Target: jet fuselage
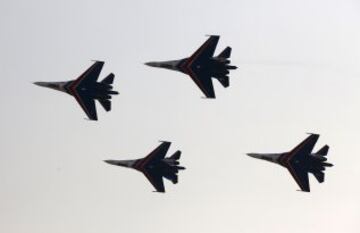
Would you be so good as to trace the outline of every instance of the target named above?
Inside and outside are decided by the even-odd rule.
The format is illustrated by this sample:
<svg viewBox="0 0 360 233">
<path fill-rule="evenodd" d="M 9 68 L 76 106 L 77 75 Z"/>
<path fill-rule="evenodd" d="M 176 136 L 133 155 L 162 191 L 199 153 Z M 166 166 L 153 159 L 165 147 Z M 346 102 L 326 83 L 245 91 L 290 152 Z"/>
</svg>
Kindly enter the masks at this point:
<svg viewBox="0 0 360 233">
<path fill-rule="evenodd" d="M 197 64 L 193 64 L 189 58 L 186 58 L 178 60 L 174 60 L 158 62 L 149 62 L 144 64 L 149 66 L 168 69 L 172 70 L 179 71 L 186 74 L 191 75 L 191 72 L 205 72 L 211 76 L 216 78 L 220 78 L 224 77 L 229 74 L 229 70 L 238 68 L 234 66 L 229 65 L 230 61 L 228 59 L 216 57 L 212 57 L 201 62 Z"/>
<path fill-rule="evenodd" d="M 112 85 L 107 84 L 99 82 L 86 84 L 87 85 L 78 85 L 78 84 L 75 79 L 70 81 L 64 82 L 35 82 L 36 85 L 49 88 L 67 93 L 73 96 L 79 93 L 89 96 L 91 98 L 100 100 L 105 99 L 111 99 L 111 95 L 115 95 L 119 93 L 115 91 L 112 91 Z"/>
<path fill-rule="evenodd" d="M 301 163 L 303 168 L 309 172 L 314 173 L 320 170 L 321 171 L 325 170 L 325 167 L 331 167 L 332 165 L 333 164 L 326 163 L 327 159 L 326 157 L 316 154 L 311 154 L 307 156 L 304 156 L 304 159 L 300 160 L 295 159 L 297 158 L 291 159 L 291 157 L 289 161 L 289 153 L 277 153 L 269 154 L 263 153 L 265 154 L 257 153 L 248 153 L 247 155 L 251 157 L 264 160 L 278 164 L 284 167 L 288 167 L 288 163 L 290 162 L 297 163 Z"/>
<path fill-rule="evenodd" d="M 111 96 L 119 93 L 112 90 L 112 86 L 115 76 L 112 72 L 99 82 L 97 81 L 101 72 L 104 62 L 100 61 L 95 61 L 95 63 L 91 66 L 77 78 L 77 79 L 65 82 L 35 82 L 36 85 L 49 88 L 67 93 L 73 96 L 79 104 L 88 117 L 89 120 L 97 120 L 97 114 L 95 100 L 98 100 L 105 110 L 106 111 L 111 111 Z"/>
<path fill-rule="evenodd" d="M 216 78 L 220 82 L 222 86 L 226 88 L 230 85 L 229 75 L 229 70 L 235 69 L 238 67 L 230 65 L 231 47 L 227 47 L 217 56 L 213 56 L 216 49 L 220 36 L 211 35 L 192 55 L 186 58 L 178 60 L 167 61 L 159 62 L 149 62 L 144 64 L 149 66 L 163 68 L 172 70 L 179 71 L 188 75 L 195 83 L 207 98 L 216 98 L 214 87 L 212 82 L 212 78 Z"/>
<path fill-rule="evenodd" d="M 147 161 L 146 158 L 133 160 L 105 160 L 106 163 L 118 166 L 126 167 L 134 169 L 140 172 L 144 173 L 148 171 L 157 173 L 169 180 L 173 182 L 174 184 L 177 183 L 177 174 L 179 170 L 184 170 L 185 168 L 181 166 L 177 166 L 179 165 L 179 163 L 176 158 L 172 158 L 168 157 L 158 161 Z"/>
<path fill-rule="evenodd" d="M 319 134 L 311 134 L 293 149 L 291 151 L 284 153 L 261 154 L 257 153 L 248 153 L 247 155 L 255 158 L 265 160 L 271 162 L 276 163 L 288 169 L 291 174 L 300 187 L 302 191 L 306 192 L 310 192 L 310 189 L 308 173 L 312 173 L 318 181 L 320 183 L 324 182 L 325 176 L 324 170 L 328 167 L 334 166 L 331 164 L 326 162 L 327 158 L 326 157 L 329 149 L 328 145 L 323 146 L 320 150 L 315 153 L 311 153 L 319 137 Z"/>
</svg>

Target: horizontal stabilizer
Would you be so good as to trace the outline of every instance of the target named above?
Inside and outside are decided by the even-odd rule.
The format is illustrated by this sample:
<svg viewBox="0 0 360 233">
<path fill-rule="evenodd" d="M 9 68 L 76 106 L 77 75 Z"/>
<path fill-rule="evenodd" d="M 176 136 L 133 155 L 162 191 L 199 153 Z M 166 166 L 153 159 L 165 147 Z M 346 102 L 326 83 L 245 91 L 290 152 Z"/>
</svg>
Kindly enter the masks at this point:
<svg viewBox="0 0 360 233">
<path fill-rule="evenodd" d="M 229 84 L 229 77 L 228 76 L 225 76 L 217 78 L 220 83 L 221 83 L 224 88 L 225 86 L 225 88 L 229 86 L 230 82 Z"/>
<path fill-rule="evenodd" d="M 111 104 L 110 100 L 106 99 L 102 99 L 98 101 L 100 102 L 100 103 L 106 111 L 110 111 L 111 109 Z"/>
<path fill-rule="evenodd" d="M 230 57 L 231 55 L 231 47 L 227 47 L 217 56 L 220 58 L 224 58 L 226 59 Z"/>
<path fill-rule="evenodd" d="M 329 150 L 329 146 L 327 145 L 326 145 L 320 149 L 316 154 L 316 155 L 325 156 L 327 155 Z"/>
<path fill-rule="evenodd" d="M 101 81 L 101 83 L 110 85 L 113 84 L 114 79 L 115 75 L 112 73 L 111 73 Z"/>
<path fill-rule="evenodd" d="M 181 151 L 177 150 L 179 151 L 177 151 L 172 155 L 169 157 L 170 159 L 179 160 L 181 156 Z"/>
<path fill-rule="evenodd" d="M 323 183 L 324 182 L 324 178 L 325 174 L 322 172 L 321 171 L 314 173 L 314 175 L 315 177 L 319 183 Z"/>
<path fill-rule="evenodd" d="M 174 184 L 177 184 L 178 182 L 178 175 L 175 173 L 168 173 L 170 174 L 165 174 L 164 177 L 169 180 Z"/>
</svg>

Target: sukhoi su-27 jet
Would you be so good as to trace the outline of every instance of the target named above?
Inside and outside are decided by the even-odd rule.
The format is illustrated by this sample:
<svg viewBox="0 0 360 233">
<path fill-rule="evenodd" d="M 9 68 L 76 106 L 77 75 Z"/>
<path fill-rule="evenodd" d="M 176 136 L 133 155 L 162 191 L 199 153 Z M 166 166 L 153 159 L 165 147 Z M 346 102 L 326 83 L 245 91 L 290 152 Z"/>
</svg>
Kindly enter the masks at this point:
<svg viewBox="0 0 360 233">
<path fill-rule="evenodd" d="M 74 80 L 61 82 L 35 82 L 36 85 L 53 89 L 67 93 L 71 95 L 75 98 L 82 108 L 90 120 L 98 120 L 97 115 L 95 103 L 95 99 L 99 101 L 106 111 L 111 111 L 111 95 L 115 95 L 119 93 L 111 89 L 113 89 L 112 85 L 114 80 L 114 75 L 115 74 L 111 73 L 100 82 L 97 82 L 97 80 L 104 64 L 104 62 L 100 61 L 96 61 L 92 66 L 87 69 L 84 73 Z"/>
<path fill-rule="evenodd" d="M 323 146 L 320 150 L 315 153 L 311 153 L 319 137 L 319 134 L 310 134 L 306 139 L 293 149 L 289 152 L 281 153 L 264 154 L 254 153 L 248 153 L 247 155 L 255 158 L 264 160 L 279 164 L 280 165 L 286 167 L 295 180 L 298 185 L 302 191 L 306 192 L 310 192 L 309 180 L 308 173 L 312 173 L 318 181 L 320 183 L 324 182 L 325 178 L 324 172 L 326 167 L 332 167 L 333 165 L 324 161 L 328 161 L 326 157 L 329 149 L 328 145 Z"/>
<path fill-rule="evenodd" d="M 196 84 L 207 98 L 215 98 L 215 94 L 213 85 L 212 78 L 216 78 L 225 88 L 229 86 L 229 70 L 235 69 L 238 67 L 230 65 L 231 47 L 226 47 L 218 56 L 214 56 L 215 50 L 220 37 L 218 36 L 212 35 L 198 50 L 189 57 L 184 59 L 168 61 L 158 62 L 150 62 L 144 63 L 149 66 L 169 69 L 182 72 L 189 75 L 190 77 Z"/>
<path fill-rule="evenodd" d="M 105 160 L 106 163 L 113 165 L 125 167 L 132 168 L 143 173 L 153 186 L 157 192 L 165 192 L 163 177 L 171 181 L 175 184 L 178 182 L 178 171 L 186 168 L 179 166 L 179 160 L 181 155 L 181 151 L 177 151 L 169 157 L 165 158 L 167 152 L 171 144 L 170 142 L 163 142 L 148 155 L 144 158 L 132 160 Z"/>
</svg>

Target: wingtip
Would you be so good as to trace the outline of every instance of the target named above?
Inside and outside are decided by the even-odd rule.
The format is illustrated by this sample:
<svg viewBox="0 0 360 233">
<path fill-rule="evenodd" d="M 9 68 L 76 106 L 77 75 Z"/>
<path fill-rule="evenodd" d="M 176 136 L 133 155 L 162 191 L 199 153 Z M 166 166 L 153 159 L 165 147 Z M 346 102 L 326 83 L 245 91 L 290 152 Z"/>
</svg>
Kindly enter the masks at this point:
<svg viewBox="0 0 360 233">
<path fill-rule="evenodd" d="M 320 135 L 318 133 L 306 132 L 306 134 L 311 135 Z"/>
<path fill-rule="evenodd" d="M 159 193 L 165 193 L 165 191 L 154 191 L 152 192 Z"/>
<path fill-rule="evenodd" d="M 164 143 L 172 143 L 169 141 L 163 140 L 159 140 L 159 142 Z"/>
<path fill-rule="evenodd" d="M 90 121 L 98 121 L 98 118 L 90 119 L 92 118 L 84 118 L 85 120 Z"/>
<path fill-rule="evenodd" d="M 209 97 L 205 97 L 203 96 L 200 98 L 205 99 L 209 99 L 212 100 L 217 98 L 215 96 L 211 97 L 213 96 Z"/>
<path fill-rule="evenodd" d="M 97 60 L 95 59 L 94 61 L 94 59 L 90 61 L 95 62 L 105 63 L 105 61 Z"/>
<path fill-rule="evenodd" d="M 205 36 L 210 37 L 220 37 L 220 35 L 206 34 L 205 35 Z"/>
<path fill-rule="evenodd" d="M 297 191 L 305 193 L 310 193 L 310 190 L 297 190 Z"/>
</svg>

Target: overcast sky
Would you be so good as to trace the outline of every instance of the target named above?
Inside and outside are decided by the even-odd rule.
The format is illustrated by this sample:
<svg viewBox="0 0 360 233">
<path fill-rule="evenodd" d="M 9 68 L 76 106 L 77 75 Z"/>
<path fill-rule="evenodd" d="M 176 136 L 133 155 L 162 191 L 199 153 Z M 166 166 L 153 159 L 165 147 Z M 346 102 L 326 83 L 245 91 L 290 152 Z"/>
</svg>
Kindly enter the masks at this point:
<svg viewBox="0 0 360 233">
<path fill-rule="evenodd" d="M 348 0 L 253 0 L 215 1 L 211 0 L 153 1 L 89 1 L 1 0 L 0 5 L 0 68 L 1 74 L 0 97 L 1 108 L 0 125 L 0 231 L 8 233 L 96 233 L 141 232 L 173 233 L 196 232 L 219 233 L 245 232 L 249 233 L 274 232 L 279 233 L 360 232 L 360 156 L 359 152 L 360 86 L 360 1 Z M 207 100 L 189 77 L 181 73 L 148 67 L 142 64 L 148 61 L 178 59 L 191 55 L 206 39 L 205 34 L 221 35 L 216 54 L 228 45 L 233 48 L 232 63 L 240 68 L 231 73 L 230 87 L 225 89 L 214 79 L 217 100 Z M 84 113 L 72 96 L 33 85 L 33 81 L 62 81 L 74 79 L 92 64 L 91 59 L 104 60 L 105 64 L 100 79 L 111 72 L 115 73 L 115 89 L 121 93 L 113 98 L 113 110 L 108 114 L 98 105 L 99 122 L 86 121 Z M 320 184 L 310 175 L 311 193 L 297 192 L 299 188 L 287 170 L 279 166 L 248 157 L 246 152 L 281 152 L 290 150 L 306 137 L 306 131 L 321 134 L 315 150 L 326 144 L 330 145 L 329 161 L 336 166 L 327 170 L 325 183 Z M 133 159 L 143 157 L 159 144 L 158 140 L 173 141 L 169 153 L 182 150 L 181 164 L 188 169 L 180 172 L 178 185 L 166 184 L 166 194 L 153 193 L 153 188 L 142 174 L 132 170 L 105 164 L 103 159 Z"/>
</svg>

